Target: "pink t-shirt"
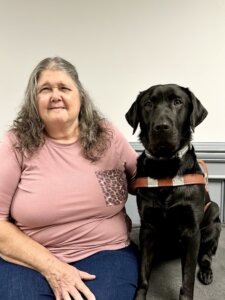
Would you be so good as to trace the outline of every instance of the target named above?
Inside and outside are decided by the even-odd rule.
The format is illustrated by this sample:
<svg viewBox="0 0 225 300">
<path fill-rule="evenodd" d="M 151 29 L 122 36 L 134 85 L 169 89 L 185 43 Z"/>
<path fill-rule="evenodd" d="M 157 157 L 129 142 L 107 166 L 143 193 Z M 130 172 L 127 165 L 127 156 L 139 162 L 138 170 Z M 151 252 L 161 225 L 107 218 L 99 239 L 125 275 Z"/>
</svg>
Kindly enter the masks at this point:
<svg viewBox="0 0 225 300">
<path fill-rule="evenodd" d="M 137 154 L 118 130 L 112 126 L 113 134 L 113 140 L 110 147 L 102 158 L 98 162 L 94 163 L 82 157 L 79 141 L 72 144 L 60 144 L 47 137 L 44 145 L 32 158 L 20 157 L 14 150 L 12 146 L 12 134 L 7 133 L 0 147 L 1 166 L 0 171 L 0 220 L 8 220 L 9 216 L 13 217 L 17 226 L 26 234 L 47 248 L 56 256 L 66 262 L 76 261 L 102 250 L 122 248 L 129 244 L 128 231 L 124 206 L 127 199 L 127 181 L 135 174 Z"/>
</svg>

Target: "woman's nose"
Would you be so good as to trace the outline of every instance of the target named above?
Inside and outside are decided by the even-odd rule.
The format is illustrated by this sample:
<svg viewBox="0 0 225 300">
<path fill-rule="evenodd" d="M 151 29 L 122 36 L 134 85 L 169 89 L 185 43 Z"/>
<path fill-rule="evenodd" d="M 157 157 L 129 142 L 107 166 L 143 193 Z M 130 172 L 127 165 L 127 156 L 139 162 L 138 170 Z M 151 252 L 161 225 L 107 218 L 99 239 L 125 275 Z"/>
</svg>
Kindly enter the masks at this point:
<svg viewBox="0 0 225 300">
<path fill-rule="evenodd" d="M 53 88 L 52 91 L 51 100 L 55 102 L 60 101 L 61 100 L 60 91 L 59 92 L 58 88 Z"/>
</svg>

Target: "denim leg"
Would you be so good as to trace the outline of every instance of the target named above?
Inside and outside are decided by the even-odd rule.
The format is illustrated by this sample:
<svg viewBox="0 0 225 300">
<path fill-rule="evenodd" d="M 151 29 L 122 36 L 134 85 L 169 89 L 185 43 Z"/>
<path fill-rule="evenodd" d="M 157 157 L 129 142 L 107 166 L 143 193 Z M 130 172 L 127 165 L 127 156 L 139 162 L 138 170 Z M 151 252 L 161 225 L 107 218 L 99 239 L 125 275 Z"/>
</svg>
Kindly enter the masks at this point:
<svg viewBox="0 0 225 300">
<path fill-rule="evenodd" d="M 54 300 L 55 298 L 50 287 L 47 282 L 45 278 L 38 272 L 34 270 L 21 266 L 15 264 L 9 263 L 5 261 L 0 258 L 0 299 L 9 300 Z"/>
<path fill-rule="evenodd" d="M 102 251 L 75 263 L 70 264 L 81 270 L 95 275 L 97 279 L 85 282 L 94 294 L 97 300 L 133 300 L 134 297 L 138 279 L 138 266 L 137 251 L 131 246 L 122 249 Z M 0 258 L 0 299 L 9 300 L 55 300 L 53 293 L 45 278 L 38 272 L 34 270 L 14 264 L 6 262 Z"/>
<path fill-rule="evenodd" d="M 79 269 L 90 273 L 96 275 L 96 280 L 86 281 L 85 283 L 95 295 L 97 300 L 133 300 L 137 286 L 138 276 L 138 265 L 137 252 L 132 245 L 123 249 L 102 251 L 91 256 L 72 265 L 74 265 Z"/>
</svg>

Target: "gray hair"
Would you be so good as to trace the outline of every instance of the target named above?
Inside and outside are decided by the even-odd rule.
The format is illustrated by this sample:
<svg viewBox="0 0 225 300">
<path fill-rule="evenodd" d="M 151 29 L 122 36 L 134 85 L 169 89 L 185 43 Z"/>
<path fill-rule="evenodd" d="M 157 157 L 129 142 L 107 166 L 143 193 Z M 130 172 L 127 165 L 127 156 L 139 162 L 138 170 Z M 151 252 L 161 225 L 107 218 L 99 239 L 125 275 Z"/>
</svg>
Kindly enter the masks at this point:
<svg viewBox="0 0 225 300">
<path fill-rule="evenodd" d="M 11 129 L 15 134 L 17 139 L 17 143 L 15 146 L 20 152 L 31 155 L 45 143 L 44 135 L 44 125 L 39 115 L 37 104 L 37 86 L 40 76 L 44 70 L 61 70 L 69 75 L 76 85 L 79 92 L 81 104 L 79 116 L 80 138 L 79 136 L 83 152 L 84 157 L 92 161 L 98 160 L 109 146 L 111 138 L 111 133 L 108 128 L 107 130 L 106 121 L 95 108 L 88 94 L 83 87 L 79 79 L 79 77 L 75 67 L 71 63 L 60 57 L 56 57 L 52 58 L 47 58 L 41 61 L 35 68 L 31 74 L 28 83 L 25 93 L 23 104 L 17 116 L 12 125 Z"/>
</svg>

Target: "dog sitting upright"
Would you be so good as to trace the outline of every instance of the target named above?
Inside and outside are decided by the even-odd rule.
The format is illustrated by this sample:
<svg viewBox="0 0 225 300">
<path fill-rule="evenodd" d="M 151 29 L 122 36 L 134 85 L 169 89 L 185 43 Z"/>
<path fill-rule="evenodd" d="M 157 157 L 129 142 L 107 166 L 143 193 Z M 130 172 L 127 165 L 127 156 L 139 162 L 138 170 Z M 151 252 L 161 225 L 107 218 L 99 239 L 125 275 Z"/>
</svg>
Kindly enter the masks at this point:
<svg viewBox="0 0 225 300">
<path fill-rule="evenodd" d="M 142 300 L 146 299 L 153 259 L 159 244 L 160 239 L 169 238 L 168 249 L 173 240 L 179 241 L 181 248 L 182 282 L 179 298 L 181 300 L 189 300 L 193 299 L 196 265 L 199 264 L 198 278 L 204 284 L 209 284 L 214 280 L 211 267 L 212 255 L 216 254 L 221 227 L 218 205 L 210 200 L 207 188 L 206 179 L 196 157 L 194 148 L 191 143 L 192 133 L 195 127 L 201 123 L 207 115 L 207 111 L 200 102 L 189 89 L 173 84 L 155 85 L 140 93 L 126 114 L 126 119 L 133 129 L 133 134 L 140 124 L 140 131 L 139 138 L 144 147 L 143 153 L 139 156 L 137 164 L 137 173 L 135 185 L 137 196 L 137 203 L 141 221 L 140 236 L 141 262 L 140 279 L 135 300 Z"/>
</svg>

